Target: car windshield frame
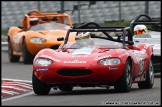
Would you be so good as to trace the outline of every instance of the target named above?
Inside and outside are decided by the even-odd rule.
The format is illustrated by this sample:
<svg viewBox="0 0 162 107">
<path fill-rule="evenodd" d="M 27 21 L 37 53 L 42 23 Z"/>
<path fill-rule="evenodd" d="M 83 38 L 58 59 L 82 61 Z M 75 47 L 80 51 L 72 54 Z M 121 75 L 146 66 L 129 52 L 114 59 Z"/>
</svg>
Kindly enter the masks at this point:
<svg viewBox="0 0 162 107">
<path fill-rule="evenodd" d="M 97 48 L 111 48 L 112 49 L 123 48 L 123 44 L 119 42 L 115 42 L 110 40 L 108 40 L 97 38 L 88 38 L 86 39 L 78 40 L 74 42 L 67 42 L 67 45 L 65 46 L 69 46 L 69 45 L 71 46 L 67 48 L 70 49 L 77 49 L 86 47 Z"/>
<path fill-rule="evenodd" d="M 47 23 L 38 24 L 36 25 L 31 27 L 29 30 L 35 31 L 44 30 L 54 30 L 58 29 L 63 30 L 67 30 L 71 27 L 68 25 L 54 22 L 49 22 Z"/>
<path fill-rule="evenodd" d="M 142 24 L 147 25 L 151 25 L 151 28 L 147 28 L 148 30 L 153 31 L 161 32 L 161 21 L 157 21 L 153 20 L 150 16 L 143 14 L 141 14 L 137 16 L 130 24 L 130 30 L 133 35 L 134 35 L 134 34 L 133 30 L 135 25 Z M 133 37 L 132 40 L 133 42 Z M 151 38 L 153 38 L 152 36 Z"/>
<path fill-rule="evenodd" d="M 67 48 L 67 44 L 69 36 L 71 32 L 100 32 L 104 33 L 106 37 L 99 36 L 95 35 L 92 35 L 91 38 L 96 38 L 103 39 L 115 42 L 119 42 L 122 43 L 122 48 L 126 48 L 125 44 L 128 44 L 133 45 L 133 42 L 128 40 L 129 41 L 125 41 L 125 40 L 126 35 L 131 34 L 130 32 L 130 28 L 128 27 L 120 27 L 122 26 L 118 27 L 120 26 L 112 27 L 102 27 L 98 25 L 97 26 L 93 27 L 88 27 L 88 25 L 92 25 L 90 24 L 94 25 L 94 24 L 96 25 L 96 23 L 90 23 L 92 22 L 88 23 L 87 22 L 87 26 L 84 25 L 82 26 L 77 27 L 79 28 L 73 28 L 68 30 L 63 44 L 62 47 L 59 48 Z M 123 35 L 121 39 L 117 39 L 117 38 L 115 39 L 110 36 L 107 32 L 122 32 L 122 36 Z"/>
</svg>

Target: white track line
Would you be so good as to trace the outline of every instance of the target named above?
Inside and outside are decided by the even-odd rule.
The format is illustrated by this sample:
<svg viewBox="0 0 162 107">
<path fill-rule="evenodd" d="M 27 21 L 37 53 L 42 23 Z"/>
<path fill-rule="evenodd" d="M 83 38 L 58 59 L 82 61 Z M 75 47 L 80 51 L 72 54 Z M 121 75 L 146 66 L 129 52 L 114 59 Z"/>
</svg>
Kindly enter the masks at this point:
<svg viewBox="0 0 162 107">
<path fill-rule="evenodd" d="M 12 97 L 3 99 L 1 100 L 2 102 L 5 101 L 11 100 L 23 97 L 33 94 L 35 93 L 33 91 L 25 94 L 24 94 Z"/>
<path fill-rule="evenodd" d="M 22 91 L 27 91 L 27 90 L 20 88 L 12 86 L 0 86 L 3 88 L 8 88 L 17 90 Z"/>
<path fill-rule="evenodd" d="M 3 78 L 2 79 L 2 80 L 6 80 L 13 81 L 23 82 L 32 83 L 32 81 L 26 80 L 13 79 Z"/>
<path fill-rule="evenodd" d="M 32 89 L 34 88 L 27 86 L 26 86 L 22 84 L 18 84 L 17 86 L 21 86 L 25 88 Z"/>
<path fill-rule="evenodd" d="M 16 94 L 20 94 L 17 92 L 5 90 L 2 90 L 2 93 L 12 94 L 12 95 Z"/>
<path fill-rule="evenodd" d="M 7 98 L 1 100 L 2 102 L 5 101 L 11 100 L 23 97 L 33 94 L 34 94 L 33 90 L 32 92 L 24 93 L 26 94 L 18 95 L 13 97 Z M 3 78 L 0 80 L 4 80 L 15 81 L 23 82 L 32 83 L 32 81 L 27 80 L 23 80 L 13 79 Z M 5 90 L 5 92 L 6 92 L 6 91 Z"/>
<path fill-rule="evenodd" d="M 32 86 L 29 86 L 21 84 L 4 84 L 1 86 L 12 86 L 23 87 L 24 88 L 33 89 Z"/>
</svg>

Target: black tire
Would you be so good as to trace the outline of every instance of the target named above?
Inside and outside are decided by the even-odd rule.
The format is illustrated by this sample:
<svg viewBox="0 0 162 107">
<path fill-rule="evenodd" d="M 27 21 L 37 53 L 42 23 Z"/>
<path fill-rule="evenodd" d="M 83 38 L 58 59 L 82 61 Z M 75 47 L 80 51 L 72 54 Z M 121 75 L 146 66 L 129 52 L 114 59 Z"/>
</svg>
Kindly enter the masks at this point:
<svg viewBox="0 0 162 107">
<path fill-rule="evenodd" d="M 13 55 L 13 50 L 12 46 L 10 42 L 8 42 L 8 57 L 10 62 L 19 62 L 20 58 L 20 56 Z"/>
<path fill-rule="evenodd" d="M 31 54 L 30 53 L 27 48 L 26 43 L 24 38 L 22 46 L 23 47 L 22 50 L 22 55 L 23 63 L 26 64 L 32 64 L 33 62 L 34 56 Z"/>
<path fill-rule="evenodd" d="M 41 81 L 35 76 L 34 72 L 33 71 L 32 80 L 32 84 L 34 93 L 38 95 L 46 95 L 50 92 L 51 86 L 47 84 L 46 84 Z"/>
<path fill-rule="evenodd" d="M 72 91 L 73 87 L 74 86 L 68 85 L 60 85 L 58 88 L 62 91 Z"/>
<path fill-rule="evenodd" d="M 141 89 L 149 89 L 153 87 L 154 81 L 154 71 L 152 63 L 152 60 L 150 60 L 148 71 L 146 73 L 146 80 L 138 83 L 138 87 Z"/>
<path fill-rule="evenodd" d="M 124 72 L 123 73 L 121 77 L 116 83 L 114 86 L 116 92 L 129 92 L 131 88 L 132 84 L 132 67 L 131 63 L 129 59 L 127 59 Z"/>
</svg>

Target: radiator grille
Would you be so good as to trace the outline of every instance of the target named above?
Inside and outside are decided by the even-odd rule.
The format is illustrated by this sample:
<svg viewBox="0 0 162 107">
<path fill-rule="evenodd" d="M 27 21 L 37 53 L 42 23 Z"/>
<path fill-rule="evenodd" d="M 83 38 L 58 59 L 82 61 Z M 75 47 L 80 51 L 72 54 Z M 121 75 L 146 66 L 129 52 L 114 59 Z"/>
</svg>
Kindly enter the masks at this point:
<svg viewBox="0 0 162 107">
<path fill-rule="evenodd" d="M 60 75 L 67 76 L 82 76 L 91 74 L 93 72 L 91 70 L 81 69 L 61 69 L 60 71 L 59 69 L 57 73 Z"/>
</svg>

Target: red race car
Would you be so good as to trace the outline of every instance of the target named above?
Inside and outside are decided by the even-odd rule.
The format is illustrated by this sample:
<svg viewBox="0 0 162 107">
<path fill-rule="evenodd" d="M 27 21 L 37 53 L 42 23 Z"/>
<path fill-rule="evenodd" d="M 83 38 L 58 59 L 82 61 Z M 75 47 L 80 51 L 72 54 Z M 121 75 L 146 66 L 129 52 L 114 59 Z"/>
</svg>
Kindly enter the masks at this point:
<svg viewBox="0 0 162 107">
<path fill-rule="evenodd" d="M 56 40 L 65 42 L 56 50 L 50 49 L 44 49 L 39 52 L 34 59 L 33 64 L 33 69 L 32 82 L 34 93 L 40 95 L 44 95 L 48 94 L 51 88 L 57 89 L 57 88 L 63 91 L 72 91 L 74 86 L 86 87 L 103 86 L 109 87 L 110 86 L 114 86 L 116 92 L 129 92 L 133 83 L 137 83 L 139 87 L 143 89 L 148 88 L 152 88 L 154 81 L 154 70 L 152 64 L 153 47 L 148 44 L 142 43 L 135 46 L 131 40 L 133 36 L 130 31 L 130 27 L 102 27 L 96 23 L 90 22 L 68 30 L 67 34 L 65 38 L 60 37 Z M 75 42 L 69 42 L 68 39 L 71 32 L 76 32 Z M 130 36 L 126 42 L 125 38 L 126 36 Z"/>
</svg>

